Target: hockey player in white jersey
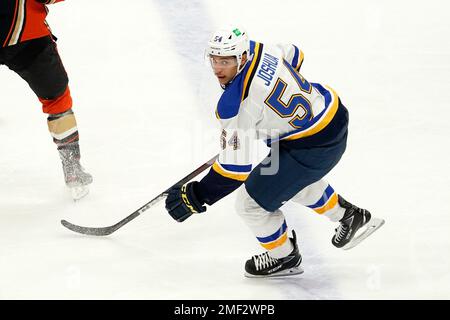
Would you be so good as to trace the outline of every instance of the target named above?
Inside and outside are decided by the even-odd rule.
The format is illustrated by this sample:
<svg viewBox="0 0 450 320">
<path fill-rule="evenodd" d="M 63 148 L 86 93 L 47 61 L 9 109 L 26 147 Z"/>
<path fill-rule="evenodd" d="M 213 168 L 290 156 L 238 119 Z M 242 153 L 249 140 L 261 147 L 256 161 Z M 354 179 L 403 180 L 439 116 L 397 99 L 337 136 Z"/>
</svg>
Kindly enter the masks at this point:
<svg viewBox="0 0 450 320">
<path fill-rule="evenodd" d="M 200 181 L 196 181 L 171 189 L 166 200 L 166 209 L 173 218 L 181 223 L 193 214 L 206 211 L 206 205 L 211 205 L 243 185 L 237 197 L 236 209 L 266 252 L 252 257 L 245 263 L 245 275 L 251 277 L 266 277 L 292 275 L 302 273 L 302 258 L 297 245 L 295 232 L 292 230 L 292 238 L 288 238 L 288 227 L 280 207 L 288 200 L 304 205 L 335 222 L 339 222 L 331 243 L 338 248 L 348 249 L 355 246 L 383 224 L 385 220 L 373 218 L 369 211 L 360 208 L 343 199 L 323 177 L 337 164 L 346 148 L 348 117 L 348 112 L 333 88 L 316 83 L 309 83 L 299 72 L 303 59 L 303 53 L 297 46 L 290 44 L 271 45 L 250 41 L 246 32 L 239 27 L 227 27 L 215 32 L 208 44 L 206 55 L 210 62 L 214 73 L 224 91 L 217 105 L 216 115 L 222 126 L 221 141 L 221 151 L 218 158 L 207 175 Z M 267 158 L 253 169 L 250 153 L 254 139 L 264 139 L 271 150 Z"/>
</svg>

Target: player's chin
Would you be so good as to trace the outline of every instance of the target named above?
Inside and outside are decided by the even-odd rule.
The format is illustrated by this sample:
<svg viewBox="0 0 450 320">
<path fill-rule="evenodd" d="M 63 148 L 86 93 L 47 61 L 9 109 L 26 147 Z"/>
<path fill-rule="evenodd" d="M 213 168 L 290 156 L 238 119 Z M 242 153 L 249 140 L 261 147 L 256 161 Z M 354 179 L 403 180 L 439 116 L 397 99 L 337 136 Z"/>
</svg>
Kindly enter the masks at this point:
<svg viewBox="0 0 450 320">
<path fill-rule="evenodd" d="M 224 85 L 227 84 L 228 81 L 226 77 L 217 77 L 218 80 L 220 84 Z"/>
</svg>

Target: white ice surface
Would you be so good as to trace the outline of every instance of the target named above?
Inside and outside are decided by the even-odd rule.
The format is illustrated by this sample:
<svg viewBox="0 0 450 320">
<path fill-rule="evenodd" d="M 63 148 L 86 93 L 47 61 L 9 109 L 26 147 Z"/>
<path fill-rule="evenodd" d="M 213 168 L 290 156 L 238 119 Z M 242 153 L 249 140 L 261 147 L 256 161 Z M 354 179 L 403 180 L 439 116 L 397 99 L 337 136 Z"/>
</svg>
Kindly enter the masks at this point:
<svg viewBox="0 0 450 320">
<path fill-rule="evenodd" d="M 447 201 L 449 196 L 450 25 L 448 1 L 313 1 L 165 1 L 135 0 L 131 3 L 117 0 L 76 0 L 51 6 L 48 20 L 58 39 L 59 50 L 68 72 L 80 134 L 83 164 L 94 177 L 91 193 L 82 201 L 74 203 L 65 189 L 59 160 L 38 101 L 25 82 L 4 66 L 0 67 L 0 299 L 450 299 L 450 212 Z M 374 215 L 386 219 L 386 224 L 357 248 L 347 251 L 337 250 L 329 243 L 336 225 L 297 205 L 288 203 L 284 208 L 288 225 L 297 231 L 305 273 L 296 278 L 269 280 L 243 278 L 244 261 L 261 250 L 250 231 L 234 212 L 234 194 L 217 203 L 204 214 L 193 217 L 180 224 L 170 219 L 161 203 L 105 239 L 73 234 L 60 225 L 61 218 L 86 226 L 108 226 L 128 215 L 216 153 L 218 137 L 214 108 L 219 92 L 217 82 L 203 62 L 203 46 L 213 28 L 234 21 L 246 26 L 252 39 L 264 42 L 294 42 L 306 53 L 302 73 L 309 81 L 332 85 L 350 111 L 350 132 L 347 151 L 339 164 L 327 178 L 337 191 L 354 203 L 371 210 Z"/>
</svg>

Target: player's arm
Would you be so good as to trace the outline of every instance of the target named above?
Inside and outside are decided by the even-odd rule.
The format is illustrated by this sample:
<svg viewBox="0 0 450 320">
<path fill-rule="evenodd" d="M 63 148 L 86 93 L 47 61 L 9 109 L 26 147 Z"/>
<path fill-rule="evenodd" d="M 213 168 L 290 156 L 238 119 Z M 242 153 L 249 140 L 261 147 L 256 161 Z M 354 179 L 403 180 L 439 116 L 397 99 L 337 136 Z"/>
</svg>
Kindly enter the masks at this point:
<svg viewBox="0 0 450 320">
<path fill-rule="evenodd" d="M 299 71 L 303 62 L 304 58 L 304 54 L 302 50 L 299 49 L 296 45 L 290 44 L 279 44 L 278 47 L 282 50 L 284 59 L 290 64 L 291 64 L 296 71 Z"/>
<path fill-rule="evenodd" d="M 53 4 L 58 2 L 65 1 L 63 0 L 36 0 L 36 1 L 46 5 Z"/>
<path fill-rule="evenodd" d="M 206 211 L 204 204 L 212 205 L 213 204 L 231 193 L 244 183 L 252 169 L 252 165 L 250 161 L 250 145 L 253 138 L 248 132 L 242 130 L 228 129 L 224 128 L 221 137 L 221 151 L 218 158 L 206 176 L 200 181 L 190 182 L 183 186 L 171 189 L 166 200 L 166 208 L 170 215 L 177 221 L 182 222 L 194 213 L 198 213 Z"/>
<path fill-rule="evenodd" d="M 217 160 L 213 165 L 209 172 L 195 187 L 196 193 L 206 204 L 211 205 L 223 198 L 235 190 L 245 182 L 249 175 L 252 169 L 252 164 L 250 158 L 251 143 L 253 139 L 248 132 L 241 130 L 229 130 L 223 129 L 221 137 L 221 145 L 222 149 Z"/>
</svg>

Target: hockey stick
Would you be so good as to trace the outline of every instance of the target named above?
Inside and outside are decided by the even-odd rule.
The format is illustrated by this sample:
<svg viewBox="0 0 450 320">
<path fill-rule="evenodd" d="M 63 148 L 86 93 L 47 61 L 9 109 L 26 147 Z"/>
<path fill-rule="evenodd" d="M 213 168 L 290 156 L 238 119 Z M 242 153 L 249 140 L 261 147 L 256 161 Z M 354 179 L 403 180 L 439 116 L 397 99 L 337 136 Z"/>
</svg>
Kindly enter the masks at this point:
<svg viewBox="0 0 450 320">
<path fill-rule="evenodd" d="M 109 235 L 131 221 L 166 197 L 170 189 L 176 186 L 182 185 L 186 183 L 201 173 L 208 168 L 214 163 L 218 156 L 218 154 L 211 159 L 196 169 L 185 177 L 163 192 L 135 211 L 134 212 L 117 223 L 113 225 L 105 227 L 85 227 L 76 225 L 69 222 L 65 220 L 61 220 L 61 224 L 65 227 L 72 231 L 86 235 L 103 236 Z"/>
</svg>

